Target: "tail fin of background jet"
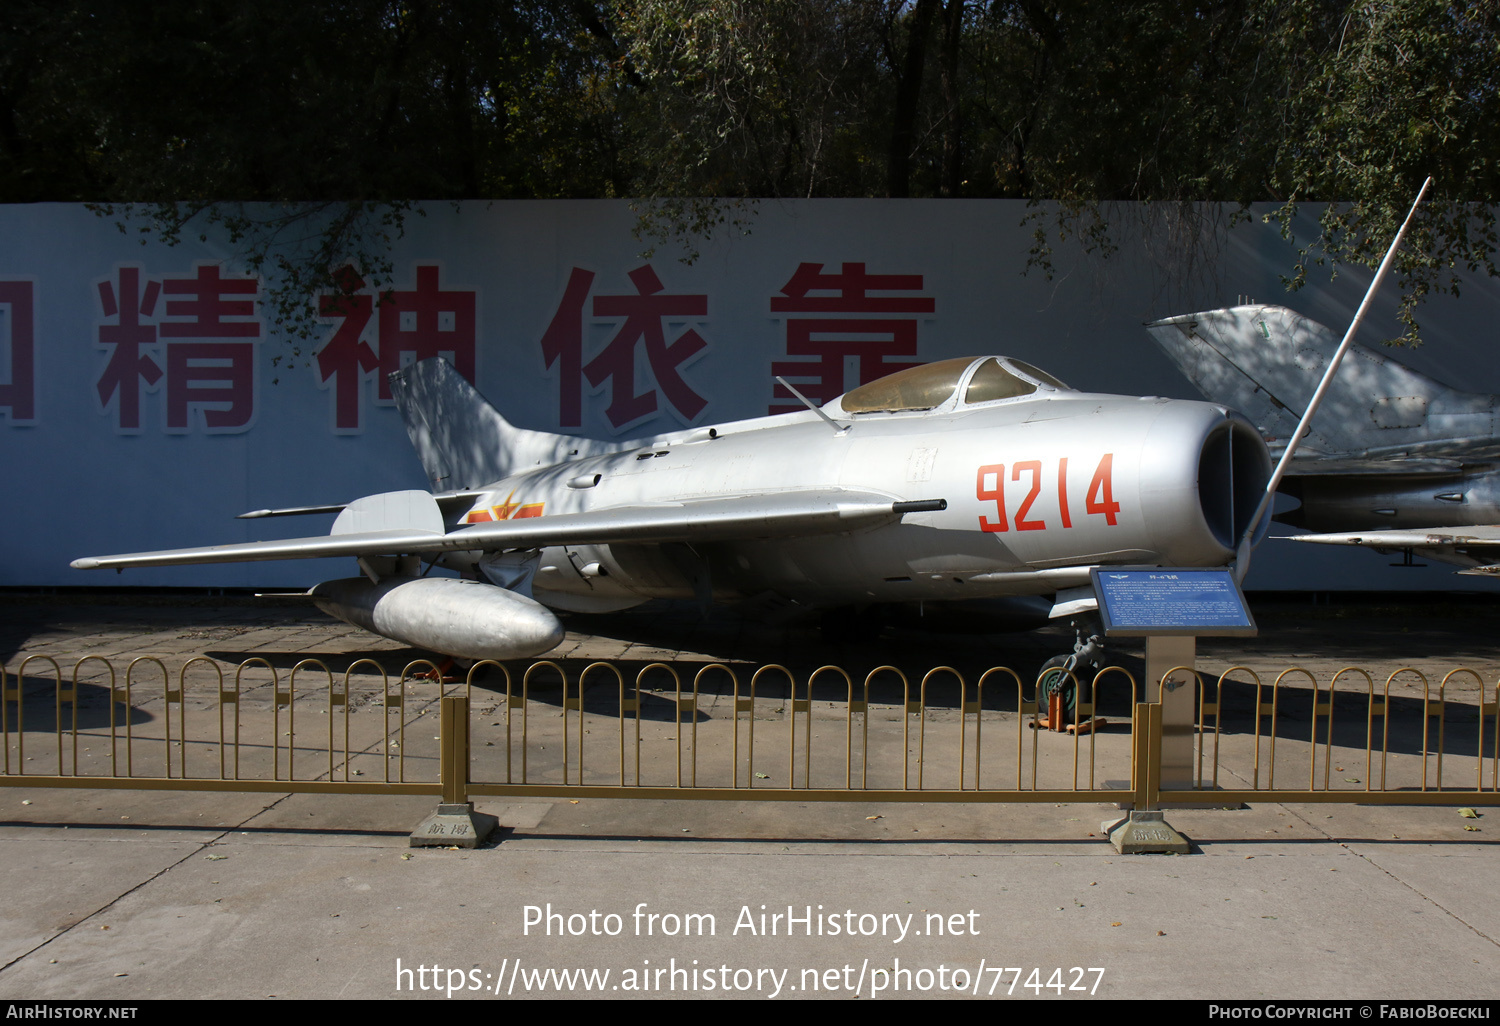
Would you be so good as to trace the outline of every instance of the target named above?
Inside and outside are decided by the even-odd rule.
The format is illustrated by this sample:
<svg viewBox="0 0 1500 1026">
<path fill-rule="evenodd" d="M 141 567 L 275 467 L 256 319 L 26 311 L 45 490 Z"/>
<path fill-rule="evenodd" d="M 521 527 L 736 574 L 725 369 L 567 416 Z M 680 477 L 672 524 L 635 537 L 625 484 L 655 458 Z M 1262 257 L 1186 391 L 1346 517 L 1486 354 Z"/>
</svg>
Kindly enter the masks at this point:
<svg viewBox="0 0 1500 1026">
<path fill-rule="evenodd" d="M 435 492 L 470 491 L 529 467 L 558 463 L 592 445 L 588 440 L 519 428 L 508 422 L 487 400 L 446 361 L 437 358 L 425 360 L 391 375 L 392 391 L 410 437 Z"/>
<path fill-rule="evenodd" d="M 1147 325 L 1150 335 L 1208 399 L 1239 409 L 1257 425 L 1276 451 L 1285 447 L 1341 339 L 1328 328 L 1284 307 L 1255 305 L 1235 307 L 1174 317 Z M 1488 413 L 1490 399 L 1456 391 L 1366 347 L 1353 344 L 1309 430 L 1307 457 L 1385 450 L 1469 432 L 1445 421 Z M 1490 425 L 1472 424 L 1488 433 Z"/>
</svg>

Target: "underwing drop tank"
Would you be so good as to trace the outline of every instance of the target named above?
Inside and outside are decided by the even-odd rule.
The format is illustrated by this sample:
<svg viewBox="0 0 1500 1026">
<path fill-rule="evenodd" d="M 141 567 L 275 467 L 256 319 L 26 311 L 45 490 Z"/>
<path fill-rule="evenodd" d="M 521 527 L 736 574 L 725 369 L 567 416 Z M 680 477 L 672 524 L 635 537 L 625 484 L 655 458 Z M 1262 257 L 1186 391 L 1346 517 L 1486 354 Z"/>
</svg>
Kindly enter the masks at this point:
<svg viewBox="0 0 1500 1026">
<path fill-rule="evenodd" d="M 316 605 L 328 614 L 350 624 L 416 647 L 474 660 L 526 658 L 547 651 L 562 642 L 565 633 L 555 614 L 529 597 L 482 582 L 449 578 L 390 577 L 375 583 L 360 577 L 323 582 L 309 592 Z"/>
</svg>

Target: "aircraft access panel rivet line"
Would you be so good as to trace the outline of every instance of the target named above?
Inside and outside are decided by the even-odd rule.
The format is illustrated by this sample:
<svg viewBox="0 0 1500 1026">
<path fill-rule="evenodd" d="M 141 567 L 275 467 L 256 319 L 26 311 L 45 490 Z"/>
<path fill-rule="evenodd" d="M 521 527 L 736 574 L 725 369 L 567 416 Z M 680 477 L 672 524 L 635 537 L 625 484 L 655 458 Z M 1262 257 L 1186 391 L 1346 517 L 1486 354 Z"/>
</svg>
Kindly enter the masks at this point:
<svg viewBox="0 0 1500 1026">
<path fill-rule="evenodd" d="M 695 674 L 693 682 L 693 692 L 694 712 L 692 726 L 692 746 L 693 756 L 691 764 L 692 769 L 691 786 L 697 787 L 696 769 L 698 745 L 698 717 L 696 713 L 696 709 L 701 681 L 705 675 L 714 670 L 720 670 L 729 675 L 732 685 L 733 691 L 737 693 L 738 687 L 738 679 L 732 668 L 722 663 L 712 663 L 703 667 Z"/>
</svg>

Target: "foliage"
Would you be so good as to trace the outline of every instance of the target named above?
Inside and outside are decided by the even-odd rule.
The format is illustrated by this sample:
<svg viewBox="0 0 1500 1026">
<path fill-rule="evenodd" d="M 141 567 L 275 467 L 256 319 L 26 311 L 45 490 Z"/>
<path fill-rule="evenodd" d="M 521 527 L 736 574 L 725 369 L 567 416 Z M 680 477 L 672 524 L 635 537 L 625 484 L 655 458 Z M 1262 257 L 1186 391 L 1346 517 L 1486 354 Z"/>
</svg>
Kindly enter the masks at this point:
<svg viewBox="0 0 1500 1026">
<path fill-rule="evenodd" d="M 209 0 L 147 7 L 96 0 L 11 0 L 0 13 L 0 201 L 90 201 L 132 228 L 171 238 L 221 224 L 267 285 L 293 342 L 311 326 L 305 295 L 330 287 L 330 269 L 353 261 L 371 279 L 386 279 L 385 254 L 419 201 L 535 197 L 631 197 L 647 245 L 748 228 L 757 197 L 826 196 L 1016 197 L 1033 201 L 1034 262 L 1047 272 L 1052 245 L 1063 236 L 1108 255 L 1128 229 L 1166 232 L 1186 264 L 1212 234 L 1198 222 L 1203 201 L 1241 217 L 1252 202 L 1275 200 L 1284 232 L 1305 202 L 1330 204 L 1286 280 L 1297 288 L 1317 263 L 1376 262 L 1426 174 L 1436 182 L 1400 263 L 1410 339 L 1417 302 L 1432 291 L 1456 291 L 1465 275 L 1494 274 L 1500 177 L 1499 18 L 1496 0 L 1459 5 L 1432 0 L 1149 0 L 1131 5 L 1099 0 L 449 0 Z"/>
</svg>

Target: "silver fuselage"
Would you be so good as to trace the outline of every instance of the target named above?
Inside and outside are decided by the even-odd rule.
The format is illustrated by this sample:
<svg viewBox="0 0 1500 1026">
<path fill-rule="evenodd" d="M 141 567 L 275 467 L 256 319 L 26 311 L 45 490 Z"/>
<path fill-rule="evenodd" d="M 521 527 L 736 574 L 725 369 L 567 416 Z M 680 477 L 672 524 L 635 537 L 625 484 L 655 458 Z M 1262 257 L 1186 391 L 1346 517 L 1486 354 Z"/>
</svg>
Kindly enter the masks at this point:
<svg viewBox="0 0 1500 1026">
<path fill-rule="evenodd" d="M 556 608 L 590 611 L 622 608 L 650 598 L 693 596 L 706 572 L 715 600 L 735 600 L 770 592 L 810 606 L 965 599 L 1047 593 L 1087 583 L 1089 566 L 1103 564 L 1219 565 L 1228 561 L 1270 466 L 1263 445 L 1247 420 L 1209 403 L 1055 391 L 965 409 L 841 415 L 836 428 L 808 411 L 648 439 L 643 445 L 516 473 L 490 485 L 448 528 L 519 516 L 544 516 L 694 499 L 763 495 L 813 488 L 838 488 L 889 495 L 894 501 L 946 500 L 943 510 L 908 514 L 901 521 L 850 533 L 805 538 L 741 539 L 684 545 L 585 544 L 541 549 L 531 589 L 538 600 Z M 481 569 L 482 552 L 447 554 L 442 562 L 466 572 Z"/>
</svg>

